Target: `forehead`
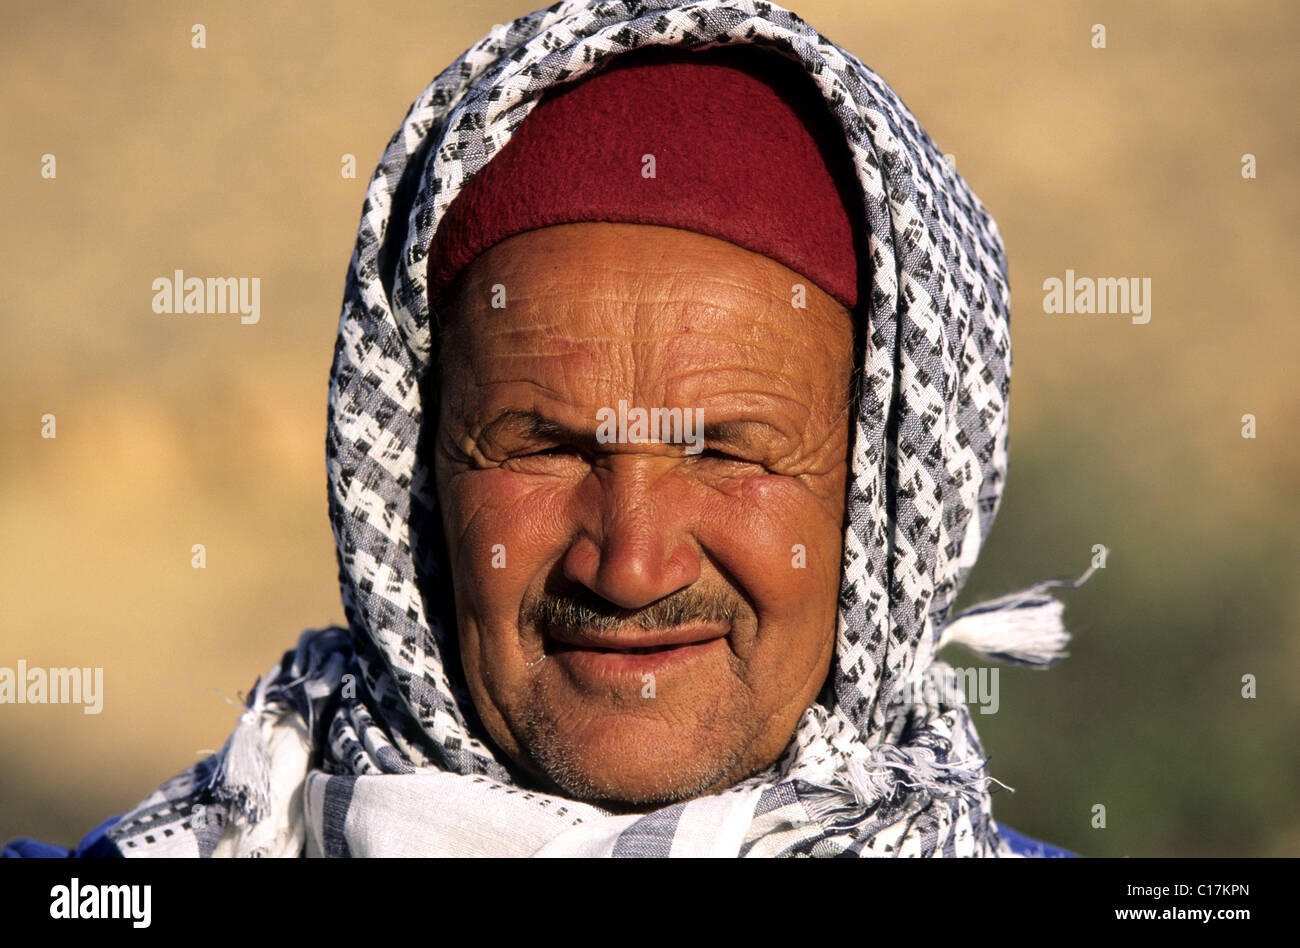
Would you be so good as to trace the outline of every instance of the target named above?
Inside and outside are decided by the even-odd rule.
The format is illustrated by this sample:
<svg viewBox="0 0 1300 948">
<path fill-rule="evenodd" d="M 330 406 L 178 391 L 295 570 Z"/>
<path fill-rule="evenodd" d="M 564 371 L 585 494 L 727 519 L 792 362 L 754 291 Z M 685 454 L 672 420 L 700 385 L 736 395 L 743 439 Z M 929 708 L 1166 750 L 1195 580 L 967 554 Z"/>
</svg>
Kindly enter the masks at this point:
<svg viewBox="0 0 1300 948">
<path fill-rule="evenodd" d="M 651 399 L 705 399 L 721 390 L 753 390 L 809 402 L 822 390 L 840 395 L 852 364 L 853 330 L 846 309 L 805 278 L 773 260 L 718 239 L 673 228 L 625 224 L 564 224 L 524 233 L 499 243 L 474 261 L 439 308 L 444 330 L 442 361 L 446 381 L 462 378 L 480 386 L 530 380 L 546 388 L 562 388 L 600 398 L 637 393 Z"/>
</svg>

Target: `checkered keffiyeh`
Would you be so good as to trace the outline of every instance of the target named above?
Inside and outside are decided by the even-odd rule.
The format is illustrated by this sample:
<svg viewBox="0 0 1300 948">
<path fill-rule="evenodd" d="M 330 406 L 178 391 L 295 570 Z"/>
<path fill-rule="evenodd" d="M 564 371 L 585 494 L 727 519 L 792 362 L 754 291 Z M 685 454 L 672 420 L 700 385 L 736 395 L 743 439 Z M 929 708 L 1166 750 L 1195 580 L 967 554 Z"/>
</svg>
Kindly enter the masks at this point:
<svg viewBox="0 0 1300 948">
<path fill-rule="evenodd" d="M 171 780 L 120 821 L 109 835 L 125 855 L 821 855 L 960 856 L 1008 854 L 992 816 L 985 758 L 966 706 L 945 690 L 915 687 L 945 673 L 936 650 L 955 640 L 999 659 L 1046 666 L 1061 655 L 1060 603 L 1039 586 L 949 618 L 951 606 L 995 517 L 1006 473 L 1010 338 L 1006 259 L 995 222 L 892 90 L 863 63 L 777 4 L 752 1 L 569 0 L 498 27 L 443 71 L 413 103 L 371 178 L 348 275 L 331 378 L 327 446 L 329 501 L 348 627 L 311 631 L 256 686 L 224 750 Z M 462 680 L 431 465 L 418 451 L 432 342 L 425 278 L 430 237 L 458 192 L 505 144 L 546 90 L 584 76 L 626 51 L 652 44 L 697 48 L 728 44 L 760 45 L 803 65 L 842 128 L 861 188 L 871 289 L 854 311 L 865 332 L 858 415 L 853 433 L 835 656 L 826 689 L 804 715 L 780 761 L 729 790 L 640 815 L 621 816 L 535 791 L 489 743 Z"/>
</svg>

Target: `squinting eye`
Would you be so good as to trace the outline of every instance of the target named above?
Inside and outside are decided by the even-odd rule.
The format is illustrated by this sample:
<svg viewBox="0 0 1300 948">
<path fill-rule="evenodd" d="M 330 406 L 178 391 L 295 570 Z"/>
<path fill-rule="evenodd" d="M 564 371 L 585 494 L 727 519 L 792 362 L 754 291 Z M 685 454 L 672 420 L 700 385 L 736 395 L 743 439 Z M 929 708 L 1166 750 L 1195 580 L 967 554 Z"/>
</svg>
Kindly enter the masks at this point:
<svg viewBox="0 0 1300 948">
<path fill-rule="evenodd" d="M 745 464 L 756 463 L 746 459 L 738 457 L 716 449 L 706 449 L 700 456 L 721 460 Z"/>
<path fill-rule="evenodd" d="M 570 445 L 556 445 L 529 453 L 517 454 L 506 459 L 503 465 L 504 469 L 526 474 L 545 474 L 572 473 L 578 470 L 575 466 L 584 460 L 584 454 L 577 448 Z"/>
<path fill-rule="evenodd" d="M 577 449 L 568 445 L 557 445 L 542 450 L 518 456 L 520 457 L 533 457 L 563 455 L 579 455 Z"/>
</svg>

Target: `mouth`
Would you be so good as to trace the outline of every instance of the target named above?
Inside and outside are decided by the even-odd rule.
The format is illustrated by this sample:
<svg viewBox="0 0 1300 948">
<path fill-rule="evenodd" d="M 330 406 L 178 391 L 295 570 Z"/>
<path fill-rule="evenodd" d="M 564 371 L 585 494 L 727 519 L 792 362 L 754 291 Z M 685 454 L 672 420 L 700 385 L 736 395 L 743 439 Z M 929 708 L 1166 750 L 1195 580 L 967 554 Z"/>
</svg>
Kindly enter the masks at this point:
<svg viewBox="0 0 1300 948">
<path fill-rule="evenodd" d="M 729 628 L 716 622 L 661 630 L 642 630 L 599 634 L 571 628 L 548 628 L 544 630 L 544 650 L 578 677 L 592 679 L 616 679 L 626 677 L 639 681 L 646 673 L 660 675 L 700 660 L 713 652 L 726 648 Z"/>
<path fill-rule="evenodd" d="M 624 655 L 644 655 L 657 654 L 677 649 L 684 646 L 672 645 L 619 648 L 612 648 L 580 646 L 560 641 L 551 641 L 546 650 L 550 654 L 561 654 L 574 651 L 584 651 L 601 654 Z"/>
<path fill-rule="evenodd" d="M 646 653 L 709 641 L 726 636 L 727 628 L 716 623 L 701 623 L 692 625 L 660 630 L 637 629 L 633 631 L 598 634 L 579 629 L 563 627 L 549 627 L 544 630 L 545 637 L 558 645 L 566 645 L 577 648 L 601 651 Z"/>
</svg>

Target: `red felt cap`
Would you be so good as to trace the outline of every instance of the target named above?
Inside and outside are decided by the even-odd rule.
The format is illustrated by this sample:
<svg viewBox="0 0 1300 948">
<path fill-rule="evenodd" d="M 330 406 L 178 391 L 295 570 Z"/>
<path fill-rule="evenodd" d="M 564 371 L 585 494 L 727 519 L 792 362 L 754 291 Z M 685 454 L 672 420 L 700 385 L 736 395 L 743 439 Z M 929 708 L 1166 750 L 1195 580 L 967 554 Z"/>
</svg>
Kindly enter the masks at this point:
<svg viewBox="0 0 1300 948">
<path fill-rule="evenodd" d="M 655 47 L 625 54 L 596 74 L 547 93 L 503 147 L 461 190 L 439 223 L 430 248 L 429 295 L 432 300 L 482 252 L 516 234 L 558 224 L 598 221 L 670 226 L 715 237 L 771 258 L 798 272 L 851 310 L 858 300 L 858 249 L 855 244 L 861 196 L 841 128 L 802 66 L 775 53 L 748 45 L 693 52 L 676 47 Z"/>
</svg>

